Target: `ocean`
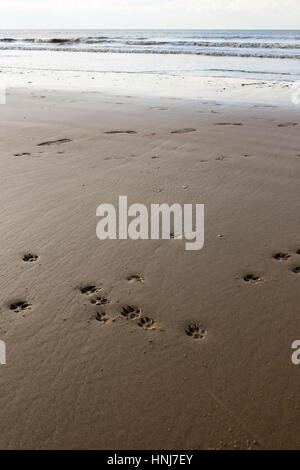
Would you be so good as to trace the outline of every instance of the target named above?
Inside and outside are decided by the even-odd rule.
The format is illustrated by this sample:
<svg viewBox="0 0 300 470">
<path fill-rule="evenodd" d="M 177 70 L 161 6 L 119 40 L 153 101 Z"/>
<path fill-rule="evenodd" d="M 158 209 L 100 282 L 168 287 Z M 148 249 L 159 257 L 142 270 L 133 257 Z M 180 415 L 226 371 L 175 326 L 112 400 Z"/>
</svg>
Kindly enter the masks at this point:
<svg viewBox="0 0 300 470">
<path fill-rule="evenodd" d="M 185 74 L 255 78 L 295 81 L 300 79 L 300 30 L 23 30 L 0 30 L 0 67 L 10 67 L 7 57 L 11 59 L 14 66 L 38 66 L 34 59 L 42 56 L 37 51 L 47 53 L 44 57 L 51 57 L 50 65 L 65 70 L 86 70 L 102 72 L 157 73 L 174 75 Z M 77 59 L 56 61 L 54 51 L 78 54 Z M 80 53 L 90 53 L 89 59 L 79 60 Z M 24 57 L 24 64 L 22 64 L 20 57 Z M 125 57 L 120 60 L 121 53 Z"/>
<path fill-rule="evenodd" d="M 41 50 L 85 52 L 101 52 L 171 54 L 190 54 L 214 56 L 262 57 L 275 58 L 291 58 L 300 59 L 300 30 L 193 30 L 79 30 L 27 31 L 0 31 L 0 49 L 16 50 Z"/>
</svg>

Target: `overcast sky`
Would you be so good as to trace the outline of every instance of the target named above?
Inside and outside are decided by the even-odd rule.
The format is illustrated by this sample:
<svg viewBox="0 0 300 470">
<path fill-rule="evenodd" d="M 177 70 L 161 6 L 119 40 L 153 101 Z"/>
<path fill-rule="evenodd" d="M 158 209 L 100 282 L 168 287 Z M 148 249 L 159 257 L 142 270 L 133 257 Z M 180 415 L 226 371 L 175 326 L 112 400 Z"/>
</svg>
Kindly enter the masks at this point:
<svg viewBox="0 0 300 470">
<path fill-rule="evenodd" d="M 275 28 L 300 29 L 300 0 L 0 0 L 0 29 L 17 28 L 92 28 L 96 29 L 105 28 L 216 28 L 257 28 L 270 29 Z"/>
</svg>

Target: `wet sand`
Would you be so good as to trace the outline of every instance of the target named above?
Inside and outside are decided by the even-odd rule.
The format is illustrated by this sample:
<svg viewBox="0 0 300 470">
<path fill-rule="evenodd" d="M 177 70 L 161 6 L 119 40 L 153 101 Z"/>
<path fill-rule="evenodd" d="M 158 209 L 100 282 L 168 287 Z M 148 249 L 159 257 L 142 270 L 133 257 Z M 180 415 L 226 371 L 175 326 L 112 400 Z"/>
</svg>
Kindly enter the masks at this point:
<svg viewBox="0 0 300 470">
<path fill-rule="evenodd" d="M 95 92 L 9 90 L 6 106 L 1 106 L 0 151 L 1 209 L 0 339 L 7 343 L 7 366 L 0 366 L 0 418 L 2 425 L 0 448 L 5 449 L 198 449 L 223 448 L 284 449 L 300 447 L 300 368 L 291 363 L 291 342 L 300 338 L 299 289 L 300 275 L 295 268 L 300 267 L 300 193 L 299 184 L 300 158 L 299 109 L 250 104 L 242 106 L 225 104 L 209 100 L 184 100 L 111 96 Z M 201 251 L 189 252 L 184 250 L 184 240 L 98 240 L 96 236 L 96 207 L 103 202 L 116 204 L 120 195 L 127 195 L 130 203 L 205 203 L 205 245 Z"/>
</svg>

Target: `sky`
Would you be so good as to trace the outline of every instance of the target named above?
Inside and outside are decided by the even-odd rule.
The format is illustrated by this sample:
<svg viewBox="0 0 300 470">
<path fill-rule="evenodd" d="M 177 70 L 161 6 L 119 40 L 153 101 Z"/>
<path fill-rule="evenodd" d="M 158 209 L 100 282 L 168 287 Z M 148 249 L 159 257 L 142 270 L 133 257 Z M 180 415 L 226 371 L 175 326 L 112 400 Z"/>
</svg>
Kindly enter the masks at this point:
<svg viewBox="0 0 300 470">
<path fill-rule="evenodd" d="M 204 28 L 211 29 L 215 28 L 226 29 L 300 29 L 300 0 L 0 0 L 0 29 L 7 29 L 51 29 L 76 29 L 80 28 L 85 29 L 131 28 L 140 29 L 149 28 L 178 29 L 200 29 Z"/>
</svg>

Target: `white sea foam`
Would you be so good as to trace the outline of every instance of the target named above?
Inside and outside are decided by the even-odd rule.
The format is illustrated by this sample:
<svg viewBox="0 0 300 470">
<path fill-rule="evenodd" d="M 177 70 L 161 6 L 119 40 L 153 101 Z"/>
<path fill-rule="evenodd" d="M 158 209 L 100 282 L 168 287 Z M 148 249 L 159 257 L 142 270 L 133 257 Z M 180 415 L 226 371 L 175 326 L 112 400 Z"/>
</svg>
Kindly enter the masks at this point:
<svg viewBox="0 0 300 470">
<path fill-rule="evenodd" d="M 300 31 L 221 31 L 217 30 L 181 31 L 172 31 L 168 30 L 150 31 L 146 30 L 140 31 L 117 30 L 97 31 L 0 31 L 0 49 L 7 50 L 42 50 L 84 52 L 166 54 L 192 54 L 199 55 L 280 58 L 289 58 L 300 59 Z"/>
</svg>

